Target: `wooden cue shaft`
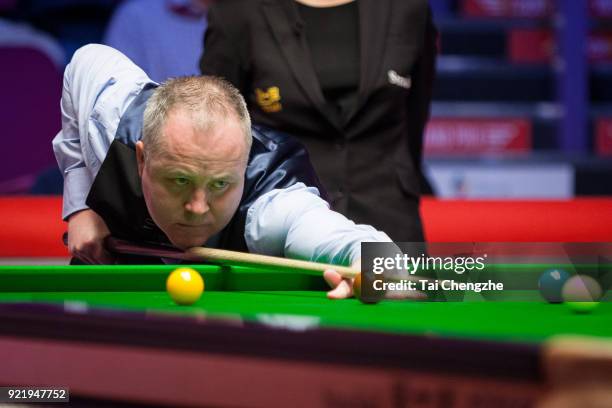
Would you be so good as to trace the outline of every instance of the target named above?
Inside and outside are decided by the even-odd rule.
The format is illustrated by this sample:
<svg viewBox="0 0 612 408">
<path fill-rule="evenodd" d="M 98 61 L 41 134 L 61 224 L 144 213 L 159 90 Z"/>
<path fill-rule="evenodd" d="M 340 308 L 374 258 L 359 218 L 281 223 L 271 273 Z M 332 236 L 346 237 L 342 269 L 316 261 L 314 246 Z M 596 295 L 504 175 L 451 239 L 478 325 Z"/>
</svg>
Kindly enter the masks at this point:
<svg viewBox="0 0 612 408">
<path fill-rule="evenodd" d="M 353 278 L 361 272 L 357 269 L 336 265 L 305 261 L 248 253 L 234 251 L 200 247 L 191 248 L 185 251 L 156 245 L 141 245 L 112 237 L 108 237 L 105 242 L 108 249 L 114 252 L 137 255 L 164 257 L 194 262 L 212 262 L 218 264 L 239 264 L 244 266 L 259 267 L 273 267 L 290 268 L 303 271 L 321 273 L 328 269 L 335 269 L 343 278 Z"/>
<path fill-rule="evenodd" d="M 344 278 L 354 278 L 362 272 L 357 269 L 349 267 L 322 263 L 299 260 L 234 251 L 200 247 L 194 247 L 185 251 L 182 255 L 182 259 L 195 262 L 202 261 L 210 261 L 221 264 L 240 264 L 246 266 L 256 267 L 259 266 L 289 268 L 303 271 L 323 273 L 326 269 L 333 269 Z M 401 280 L 412 281 L 430 280 L 432 279 L 415 275 L 401 276 Z M 386 280 L 390 282 L 400 280 L 399 278 L 387 277 Z"/>
<path fill-rule="evenodd" d="M 289 268 L 321 275 L 326 269 L 334 269 L 344 278 L 353 278 L 362 272 L 358 269 L 337 265 L 298 260 L 234 251 L 200 247 L 196 247 L 183 251 L 176 248 L 155 244 L 139 244 L 109 236 L 105 240 L 105 246 L 111 251 L 117 253 L 168 258 L 194 262 L 210 262 L 223 265 L 236 264 L 244 266 L 266 268 L 272 267 Z M 390 281 L 407 280 L 411 281 L 432 280 L 428 278 L 415 275 L 410 275 L 399 278 L 388 277 L 384 280 Z"/>
<path fill-rule="evenodd" d="M 268 266 L 293 269 L 323 273 L 326 269 L 333 269 L 339 273 L 343 278 L 353 278 L 359 274 L 360 270 L 349 267 L 336 265 L 284 258 L 226 250 L 201 247 L 195 247 L 189 249 L 184 252 L 184 259 L 192 261 L 211 261 L 221 263 L 231 263 L 252 266 Z"/>
</svg>

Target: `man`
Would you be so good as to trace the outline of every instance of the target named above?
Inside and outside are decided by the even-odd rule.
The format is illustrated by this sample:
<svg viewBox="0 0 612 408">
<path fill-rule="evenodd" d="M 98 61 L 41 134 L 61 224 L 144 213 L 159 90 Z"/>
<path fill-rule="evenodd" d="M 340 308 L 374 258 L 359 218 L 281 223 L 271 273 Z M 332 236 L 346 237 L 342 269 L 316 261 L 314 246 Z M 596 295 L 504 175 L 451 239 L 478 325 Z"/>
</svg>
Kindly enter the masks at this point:
<svg viewBox="0 0 612 408">
<path fill-rule="evenodd" d="M 243 98 L 232 85 L 216 77 L 188 77 L 175 79 L 158 86 L 144 72 L 118 51 L 102 45 L 88 45 L 77 51 L 65 72 L 62 100 L 62 130 L 53 141 L 54 151 L 64 178 L 63 218 L 68 221 L 68 248 L 73 255 L 87 263 L 111 263 L 117 260 L 103 248 L 103 239 L 109 235 L 141 242 L 171 244 L 182 249 L 201 245 L 339 264 L 359 265 L 360 243 L 364 241 L 390 241 L 387 235 L 365 225 L 357 225 L 331 210 L 320 196 L 319 184 L 303 148 L 286 136 L 251 128 L 250 118 Z M 351 285 L 331 269 L 323 275 L 334 289 L 328 294 L 329 298 L 343 298 L 352 295 Z M 135 262 L 124 257 L 121 262 Z"/>
</svg>

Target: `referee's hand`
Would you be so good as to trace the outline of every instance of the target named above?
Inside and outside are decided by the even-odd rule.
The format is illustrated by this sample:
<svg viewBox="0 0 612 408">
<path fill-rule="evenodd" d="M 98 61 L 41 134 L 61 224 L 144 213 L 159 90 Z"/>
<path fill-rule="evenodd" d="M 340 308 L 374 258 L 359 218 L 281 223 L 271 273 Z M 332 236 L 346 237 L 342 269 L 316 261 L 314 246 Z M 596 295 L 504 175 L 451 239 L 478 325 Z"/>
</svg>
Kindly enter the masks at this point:
<svg viewBox="0 0 612 408">
<path fill-rule="evenodd" d="M 104 248 L 104 239 L 111 234 L 102 218 L 90 209 L 86 209 L 71 215 L 68 220 L 68 241 L 67 245 L 71 255 L 78 258 L 84 262 L 90 264 L 114 264 L 114 257 Z"/>
</svg>

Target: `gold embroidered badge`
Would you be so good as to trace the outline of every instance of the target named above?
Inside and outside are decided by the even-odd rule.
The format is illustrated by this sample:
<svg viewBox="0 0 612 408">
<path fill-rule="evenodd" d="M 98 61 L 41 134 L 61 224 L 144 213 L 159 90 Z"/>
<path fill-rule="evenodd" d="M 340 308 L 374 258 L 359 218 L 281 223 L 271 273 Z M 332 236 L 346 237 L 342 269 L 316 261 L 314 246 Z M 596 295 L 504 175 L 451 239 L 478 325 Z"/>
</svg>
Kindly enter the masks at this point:
<svg viewBox="0 0 612 408">
<path fill-rule="evenodd" d="M 259 88 L 255 89 L 255 93 L 257 102 L 264 112 L 271 113 L 278 112 L 282 110 L 280 91 L 278 87 L 274 86 L 264 91 Z"/>
</svg>

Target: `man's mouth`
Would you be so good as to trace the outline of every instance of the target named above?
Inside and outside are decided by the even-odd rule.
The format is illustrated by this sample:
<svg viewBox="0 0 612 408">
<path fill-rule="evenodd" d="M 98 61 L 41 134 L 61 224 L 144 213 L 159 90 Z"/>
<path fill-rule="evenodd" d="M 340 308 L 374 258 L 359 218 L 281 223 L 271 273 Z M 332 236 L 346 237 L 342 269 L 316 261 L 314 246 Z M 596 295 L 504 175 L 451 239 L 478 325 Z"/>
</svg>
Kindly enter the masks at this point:
<svg viewBox="0 0 612 408">
<path fill-rule="evenodd" d="M 183 228 L 203 228 L 207 226 L 207 224 L 194 224 L 178 223 L 177 225 Z"/>
</svg>

